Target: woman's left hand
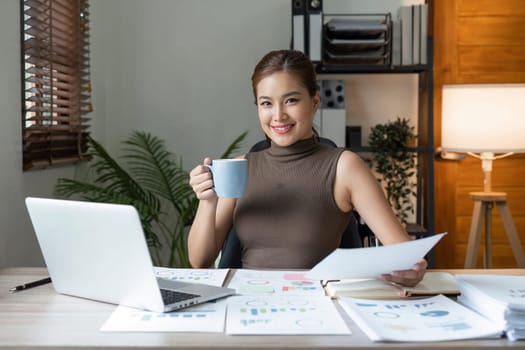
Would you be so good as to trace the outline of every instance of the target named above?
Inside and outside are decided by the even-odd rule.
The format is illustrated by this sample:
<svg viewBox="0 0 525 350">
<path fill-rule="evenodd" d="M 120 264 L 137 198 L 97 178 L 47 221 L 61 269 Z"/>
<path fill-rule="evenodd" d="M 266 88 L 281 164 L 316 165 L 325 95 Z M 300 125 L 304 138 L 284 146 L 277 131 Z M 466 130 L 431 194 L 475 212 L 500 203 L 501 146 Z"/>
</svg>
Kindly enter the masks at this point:
<svg viewBox="0 0 525 350">
<path fill-rule="evenodd" d="M 426 260 L 422 259 L 417 263 L 414 266 L 411 270 L 395 271 L 390 274 L 386 274 L 381 276 L 381 280 L 392 282 L 406 286 L 413 287 L 417 285 L 423 278 L 426 271 L 428 265 Z"/>
</svg>

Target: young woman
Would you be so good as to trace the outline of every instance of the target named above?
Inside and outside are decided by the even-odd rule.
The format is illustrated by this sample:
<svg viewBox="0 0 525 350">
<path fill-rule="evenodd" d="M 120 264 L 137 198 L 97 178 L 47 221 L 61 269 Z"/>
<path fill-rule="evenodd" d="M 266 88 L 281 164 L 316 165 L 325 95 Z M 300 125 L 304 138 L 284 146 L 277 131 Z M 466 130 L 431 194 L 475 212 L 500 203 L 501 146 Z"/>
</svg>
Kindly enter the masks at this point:
<svg viewBox="0 0 525 350">
<path fill-rule="evenodd" d="M 375 178 L 359 156 L 347 150 L 321 145 L 313 129 L 314 115 L 320 104 L 320 96 L 314 67 L 308 57 L 301 52 L 290 50 L 280 50 L 267 53 L 256 66 L 252 76 L 252 86 L 261 126 L 271 144 L 270 148 L 260 152 L 249 153 L 243 156 L 248 159 L 248 179 L 244 196 L 240 199 L 218 198 L 212 188 L 214 183 L 206 165 L 212 162 L 207 158 L 190 172 L 190 183 L 200 202 L 188 239 L 190 261 L 194 267 L 210 267 L 215 260 L 230 229 L 234 226 L 242 245 L 242 262 L 244 268 L 309 269 L 339 246 L 342 235 L 349 221 L 349 213 L 354 207 L 383 245 L 402 242 L 410 239 L 393 212 Z M 383 279 L 411 286 L 415 285 L 423 278 L 427 264 L 423 259 L 412 270 L 398 271 L 382 276 Z"/>
</svg>

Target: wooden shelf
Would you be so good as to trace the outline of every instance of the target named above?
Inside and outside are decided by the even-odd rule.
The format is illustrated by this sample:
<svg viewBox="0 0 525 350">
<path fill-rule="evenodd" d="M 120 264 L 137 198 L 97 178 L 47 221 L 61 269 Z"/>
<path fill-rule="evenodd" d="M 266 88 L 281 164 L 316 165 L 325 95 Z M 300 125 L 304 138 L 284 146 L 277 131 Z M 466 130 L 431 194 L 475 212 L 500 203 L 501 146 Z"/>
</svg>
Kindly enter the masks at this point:
<svg viewBox="0 0 525 350">
<path fill-rule="evenodd" d="M 328 65 L 322 64 L 318 64 L 316 67 L 317 74 L 375 74 L 405 74 L 412 73 L 417 74 L 431 69 L 430 65 L 417 65 L 401 66 L 379 65 L 336 65 L 332 64 Z"/>
</svg>

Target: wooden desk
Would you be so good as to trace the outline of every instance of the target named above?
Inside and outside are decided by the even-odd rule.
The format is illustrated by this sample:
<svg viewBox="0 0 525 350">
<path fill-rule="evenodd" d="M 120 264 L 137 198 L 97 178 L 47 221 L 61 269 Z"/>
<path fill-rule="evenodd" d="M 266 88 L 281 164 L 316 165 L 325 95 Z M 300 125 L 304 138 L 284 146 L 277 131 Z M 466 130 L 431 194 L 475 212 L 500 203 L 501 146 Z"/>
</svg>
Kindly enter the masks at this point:
<svg viewBox="0 0 525 350">
<path fill-rule="evenodd" d="M 15 293 L 8 293 L 10 287 L 45 277 L 47 273 L 44 268 L 0 268 L 0 349 L 21 349 L 50 348 L 73 349 L 129 348 L 152 349 L 240 349 L 244 348 L 255 349 L 363 349 L 377 348 L 452 349 L 476 349 L 480 348 L 501 349 L 510 347 L 525 348 L 525 341 L 511 342 L 505 338 L 493 340 L 473 340 L 429 343 L 371 343 L 364 334 L 348 317 L 344 316 L 351 330 L 352 335 L 336 336 L 233 336 L 224 334 L 206 333 L 179 333 L 175 332 L 157 333 L 101 333 L 99 329 L 116 307 L 113 305 L 56 294 L 50 284 Z M 517 275 L 525 275 L 525 269 L 513 269 L 511 270 L 450 270 L 456 273 L 470 272 L 489 273 L 505 273 Z"/>
</svg>

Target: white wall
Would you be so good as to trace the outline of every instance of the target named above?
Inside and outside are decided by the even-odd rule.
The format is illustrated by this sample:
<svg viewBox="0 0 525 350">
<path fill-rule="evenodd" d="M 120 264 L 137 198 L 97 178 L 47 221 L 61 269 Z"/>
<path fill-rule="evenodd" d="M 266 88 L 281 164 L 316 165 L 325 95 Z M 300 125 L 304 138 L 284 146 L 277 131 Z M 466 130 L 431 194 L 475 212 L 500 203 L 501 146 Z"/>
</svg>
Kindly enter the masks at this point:
<svg viewBox="0 0 525 350">
<path fill-rule="evenodd" d="M 166 140 L 169 149 L 183 157 L 185 166 L 190 168 L 202 161 L 205 156 L 218 157 L 237 136 L 246 130 L 250 130 L 247 146 L 262 138 L 251 91 L 251 72 L 258 59 L 269 50 L 288 47 L 290 38 L 290 7 L 288 1 L 276 0 L 255 1 L 237 0 L 157 0 L 153 1 L 131 0 L 92 0 L 93 66 L 95 108 L 106 116 L 107 147 L 114 152 L 119 152 L 119 141 L 128 135 L 131 129 L 150 131 Z"/>
<path fill-rule="evenodd" d="M 50 195 L 53 187 L 57 177 L 71 177 L 73 173 L 73 167 L 23 173 L 22 169 L 21 136 L 21 102 L 20 61 L 19 0 L 2 0 L 0 4 L 0 117 L 2 124 L 0 132 L 0 266 L 42 265 L 42 259 L 24 205 L 24 199 L 27 195 L 42 196 Z"/>
<path fill-rule="evenodd" d="M 263 137 L 260 131 L 252 95 L 250 78 L 254 66 L 260 57 L 270 50 L 289 47 L 291 33 L 290 1 L 283 0 L 91 0 L 91 31 L 93 100 L 95 111 L 92 115 L 93 135 L 114 154 L 120 153 L 120 142 L 132 129 L 148 131 L 166 140 L 168 149 L 182 157 L 186 168 L 190 169 L 206 156 L 217 157 L 242 131 L 251 130 L 244 149 Z M 2 127 L 0 135 L 0 266 L 31 266 L 44 265 L 23 202 L 24 196 L 51 196 L 57 177 L 73 177 L 77 169 L 73 166 L 22 173 L 20 122 L 20 93 L 19 0 L 1 0 L 0 5 L 0 97 Z M 387 115 L 396 115 L 390 104 Z M 395 99 L 403 100 L 403 96 L 395 95 Z M 413 94 L 409 88 L 407 95 Z"/>
</svg>

